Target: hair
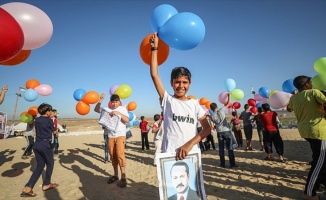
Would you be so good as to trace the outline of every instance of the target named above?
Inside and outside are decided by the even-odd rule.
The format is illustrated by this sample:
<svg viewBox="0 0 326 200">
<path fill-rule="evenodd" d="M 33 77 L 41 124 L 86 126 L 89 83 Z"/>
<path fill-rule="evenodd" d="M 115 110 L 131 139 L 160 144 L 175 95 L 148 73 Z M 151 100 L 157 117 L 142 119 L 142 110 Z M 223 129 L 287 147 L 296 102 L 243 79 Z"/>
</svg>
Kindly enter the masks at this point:
<svg viewBox="0 0 326 200">
<path fill-rule="evenodd" d="M 244 106 L 244 109 L 248 109 L 249 107 L 248 103 L 247 105 L 246 103 Z"/>
<path fill-rule="evenodd" d="M 293 85 L 298 89 L 302 89 L 307 81 L 309 80 L 307 79 L 311 79 L 310 77 L 303 75 L 299 75 L 301 76 L 297 76 L 293 81 Z"/>
<path fill-rule="evenodd" d="M 271 109 L 270 110 L 270 105 L 268 103 L 264 103 L 263 105 L 262 103 L 262 109 L 266 111 L 270 111 Z"/>
<path fill-rule="evenodd" d="M 262 111 L 262 107 L 258 107 L 257 109 L 258 113 L 261 113 Z"/>
<path fill-rule="evenodd" d="M 216 111 L 217 105 L 217 104 L 213 102 L 213 103 L 210 104 L 210 109 L 214 111 L 215 109 Z"/>
<path fill-rule="evenodd" d="M 191 81 L 191 72 L 185 67 L 175 67 L 171 72 L 171 81 L 172 81 L 178 77 L 182 76 L 186 76 L 188 79 L 190 83 Z"/>
<path fill-rule="evenodd" d="M 145 117 L 143 116 L 141 116 L 141 120 L 144 120 Z"/>
<path fill-rule="evenodd" d="M 52 106 L 46 103 L 43 103 L 38 107 L 38 111 L 40 115 L 44 115 L 47 111 L 51 111 L 52 110 Z"/>
<path fill-rule="evenodd" d="M 56 109 L 52 109 L 53 112 L 57 112 L 57 110 Z"/>
<path fill-rule="evenodd" d="M 236 116 L 237 115 L 237 111 L 232 111 L 231 115 L 232 113 L 232 116 Z"/>
<path fill-rule="evenodd" d="M 110 101 L 120 101 L 120 99 L 119 95 L 115 94 L 112 94 L 110 98 Z"/>
<path fill-rule="evenodd" d="M 180 166 L 184 166 L 186 170 L 186 173 L 189 174 L 189 166 L 187 165 L 188 164 L 182 161 L 178 161 L 176 162 L 175 162 L 171 168 L 170 173 L 171 177 L 172 175 L 172 173 L 173 167 Z"/>
<path fill-rule="evenodd" d="M 156 121 L 160 119 L 160 115 L 159 114 L 155 114 L 153 118 L 155 122 Z"/>
</svg>

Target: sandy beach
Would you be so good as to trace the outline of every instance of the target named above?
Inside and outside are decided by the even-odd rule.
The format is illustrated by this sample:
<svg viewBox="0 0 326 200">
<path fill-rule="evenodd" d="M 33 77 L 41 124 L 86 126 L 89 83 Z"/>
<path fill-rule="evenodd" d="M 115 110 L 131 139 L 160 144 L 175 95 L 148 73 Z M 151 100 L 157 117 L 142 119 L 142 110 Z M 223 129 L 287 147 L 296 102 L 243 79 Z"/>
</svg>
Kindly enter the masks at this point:
<svg viewBox="0 0 326 200">
<path fill-rule="evenodd" d="M 126 152 L 127 162 L 127 175 L 128 187 L 120 188 L 115 184 L 107 184 L 108 177 L 113 174 L 111 163 L 103 163 L 104 152 L 103 133 L 100 129 L 96 130 L 90 130 L 83 128 L 87 131 L 70 131 L 66 133 L 61 133 L 59 139 L 59 151 L 61 155 L 55 158 L 55 163 L 52 181 L 60 185 L 55 189 L 43 192 L 41 187 L 42 181 L 41 177 L 33 189 L 37 196 L 33 199 L 92 200 L 110 199 L 114 200 L 159 199 L 159 192 L 156 169 L 153 165 L 154 146 L 152 133 L 149 137 L 151 151 L 141 151 L 140 133 L 138 128 L 132 128 L 133 137 L 128 140 Z M 281 129 L 281 134 L 284 141 L 286 163 L 278 162 L 278 155 L 274 153 L 274 161 L 264 161 L 265 153 L 258 150 L 254 151 L 244 151 L 243 146 L 235 150 L 236 161 L 239 167 L 230 169 L 218 167 L 219 163 L 218 150 L 205 151 L 202 155 L 202 160 L 205 190 L 208 200 L 223 199 L 284 199 L 301 199 L 309 167 L 308 163 L 311 159 L 311 152 L 307 142 L 301 139 L 297 129 Z M 36 164 L 34 157 L 26 159 L 21 158 L 26 142 L 23 136 L 0 140 L 0 167 L 1 179 L 0 184 L 1 192 L 0 199 L 6 200 L 10 199 L 25 199 L 20 197 L 21 190 L 27 182 Z M 260 149 L 256 130 L 254 130 L 253 145 L 254 149 Z M 216 132 L 214 138 L 217 147 Z"/>
</svg>

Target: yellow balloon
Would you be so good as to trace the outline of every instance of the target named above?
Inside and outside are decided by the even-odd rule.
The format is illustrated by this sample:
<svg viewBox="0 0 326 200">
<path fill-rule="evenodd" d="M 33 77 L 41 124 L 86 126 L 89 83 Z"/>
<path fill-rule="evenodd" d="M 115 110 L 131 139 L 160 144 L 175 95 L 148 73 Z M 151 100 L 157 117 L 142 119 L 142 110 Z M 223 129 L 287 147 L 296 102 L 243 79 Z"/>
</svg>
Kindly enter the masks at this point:
<svg viewBox="0 0 326 200">
<path fill-rule="evenodd" d="M 270 91 L 268 98 L 269 97 L 270 98 L 274 93 L 278 92 L 278 90 L 274 90 Z"/>
<path fill-rule="evenodd" d="M 244 97 L 244 92 L 240 89 L 235 89 L 231 91 L 231 96 L 233 99 L 238 101 L 239 100 L 243 99 Z"/>
<path fill-rule="evenodd" d="M 130 86 L 126 84 L 123 84 L 121 85 L 116 89 L 115 94 L 120 95 L 118 96 L 122 99 L 125 99 L 129 97 L 131 95 L 132 91 L 131 87 Z"/>
</svg>

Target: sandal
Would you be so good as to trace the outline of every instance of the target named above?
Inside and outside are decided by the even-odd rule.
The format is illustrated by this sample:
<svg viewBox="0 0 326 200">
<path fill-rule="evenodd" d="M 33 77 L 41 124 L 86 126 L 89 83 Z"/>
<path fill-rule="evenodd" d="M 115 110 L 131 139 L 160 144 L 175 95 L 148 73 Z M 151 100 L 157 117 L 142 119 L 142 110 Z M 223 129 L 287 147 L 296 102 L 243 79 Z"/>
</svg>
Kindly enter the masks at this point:
<svg viewBox="0 0 326 200">
<path fill-rule="evenodd" d="M 119 187 L 126 187 L 127 185 L 126 179 L 121 179 L 118 184 Z"/>
<path fill-rule="evenodd" d="M 273 158 L 272 157 L 268 157 L 268 156 L 263 159 L 266 160 L 273 161 Z"/>
<path fill-rule="evenodd" d="M 55 188 L 59 185 L 55 183 L 51 183 L 48 185 L 43 185 L 42 190 L 45 191 Z"/>
<path fill-rule="evenodd" d="M 111 184 L 120 179 L 116 176 L 111 176 L 113 177 L 109 178 L 110 179 L 106 182 L 109 184 Z"/>
<path fill-rule="evenodd" d="M 28 191 L 30 192 L 22 192 L 20 195 L 20 197 L 35 197 L 36 195 L 37 194 L 33 192 L 33 190 Z"/>
</svg>

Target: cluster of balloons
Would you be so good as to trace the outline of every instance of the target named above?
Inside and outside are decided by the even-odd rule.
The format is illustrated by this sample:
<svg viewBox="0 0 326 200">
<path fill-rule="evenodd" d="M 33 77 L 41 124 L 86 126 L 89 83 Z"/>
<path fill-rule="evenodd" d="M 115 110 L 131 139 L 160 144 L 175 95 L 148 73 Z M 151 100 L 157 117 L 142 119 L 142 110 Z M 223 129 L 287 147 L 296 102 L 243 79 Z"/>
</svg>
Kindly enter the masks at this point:
<svg viewBox="0 0 326 200">
<path fill-rule="evenodd" d="M 30 122 L 34 119 L 35 119 L 38 113 L 38 107 L 36 106 L 32 106 L 27 110 L 29 111 L 23 111 L 20 115 L 20 121 L 25 123 L 29 123 Z"/>
<path fill-rule="evenodd" d="M 322 90 L 326 90 L 326 57 L 322 57 L 318 59 L 317 59 L 314 64 L 314 69 L 318 74 L 312 78 L 312 82 L 314 90 L 315 89 Z"/>
<path fill-rule="evenodd" d="M 180 50 L 188 50 L 194 48 L 200 44 L 204 38 L 205 34 L 205 27 L 204 23 L 200 17 L 195 14 L 188 12 L 178 12 L 173 6 L 166 4 L 162 4 L 154 9 L 151 15 L 151 27 L 154 32 L 157 32 L 159 37 L 166 43 L 171 47 Z"/>
<path fill-rule="evenodd" d="M 27 60 L 31 53 L 31 50 L 36 49 L 44 45 L 49 41 L 52 36 L 53 32 L 53 25 L 49 17 L 43 11 L 36 7 L 32 5 L 26 3 L 18 2 L 13 2 L 0 5 L 0 51 L 0 65 L 10 66 L 19 64 Z"/>
<path fill-rule="evenodd" d="M 240 89 L 236 88 L 236 83 L 233 79 L 229 78 L 224 81 L 224 85 L 226 92 L 222 92 L 219 97 L 219 99 L 220 103 L 224 104 L 227 103 L 227 94 L 230 93 L 231 98 L 237 101 L 243 99 L 244 97 L 244 92 Z"/>
<path fill-rule="evenodd" d="M 123 85 L 115 85 L 110 88 L 110 95 L 115 94 L 120 95 L 118 96 L 122 99 L 126 99 L 127 98 L 132 94 L 132 90 L 130 86 L 126 84 L 121 84 Z"/>
<path fill-rule="evenodd" d="M 43 96 L 47 96 L 51 94 L 53 90 L 51 86 L 47 84 L 40 84 L 40 82 L 38 80 L 34 79 L 29 79 L 25 84 L 26 90 L 24 93 L 24 99 L 27 101 L 31 102 L 36 100 L 38 96 L 38 94 Z"/>
<path fill-rule="evenodd" d="M 78 101 L 76 105 L 76 109 L 77 113 L 81 115 L 85 115 L 89 113 L 90 111 L 90 104 L 94 104 L 98 102 L 99 100 L 99 93 L 95 91 L 92 91 L 86 92 L 86 90 L 79 88 L 74 91 L 73 96 L 76 101 Z"/>
</svg>

